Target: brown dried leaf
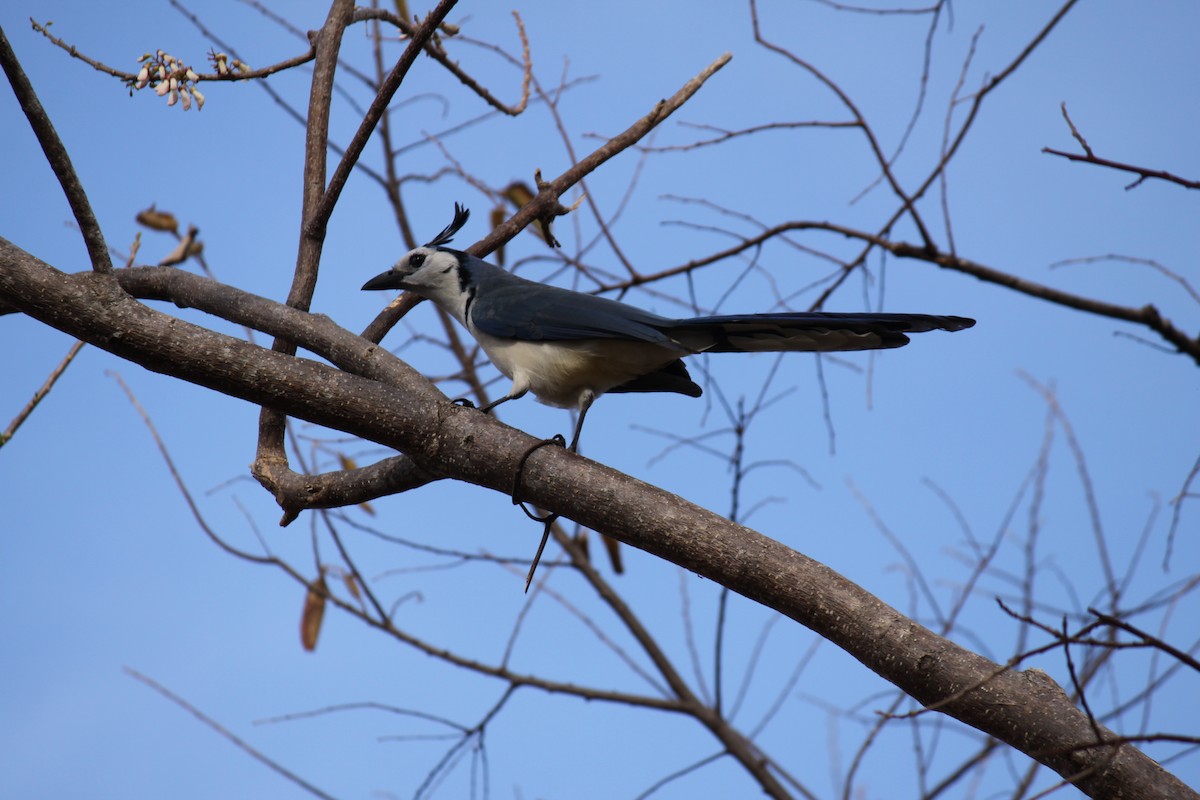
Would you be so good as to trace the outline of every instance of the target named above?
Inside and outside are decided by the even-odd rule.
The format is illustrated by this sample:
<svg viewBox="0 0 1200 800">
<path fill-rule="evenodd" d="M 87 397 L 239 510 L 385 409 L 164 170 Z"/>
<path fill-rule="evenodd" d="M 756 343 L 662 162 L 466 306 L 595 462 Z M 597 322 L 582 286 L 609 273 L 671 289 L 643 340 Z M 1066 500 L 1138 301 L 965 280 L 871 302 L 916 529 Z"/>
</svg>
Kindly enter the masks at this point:
<svg viewBox="0 0 1200 800">
<path fill-rule="evenodd" d="M 533 200 L 535 195 L 526 183 L 519 181 L 514 181 L 503 190 L 502 194 L 513 203 L 516 208 L 519 209 Z"/>
<path fill-rule="evenodd" d="M 354 574 L 350 572 L 345 572 L 343 575 L 343 580 L 346 587 L 350 594 L 357 600 L 361 601 L 362 599 L 360 590 L 358 586 L 358 582 Z"/>
<path fill-rule="evenodd" d="M 203 247 L 202 243 L 197 240 L 198 230 L 195 226 L 189 226 L 187 233 L 180 241 L 176 248 L 159 262 L 159 266 L 172 266 L 181 263 L 191 256 L 201 254 Z"/>
<path fill-rule="evenodd" d="M 135 218 L 138 223 L 153 230 L 178 232 L 178 223 L 176 217 L 169 212 L 159 211 L 153 206 L 138 213 Z"/>
<path fill-rule="evenodd" d="M 506 215 L 506 211 L 502 205 L 497 205 L 492 211 L 490 217 L 491 228 L 495 228 L 504 222 Z M 492 254 L 496 264 L 503 267 L 505 263 L 505 247 L 503 243 L 494 250 Z"/>
<path fill-rule="evenodd" d="M 303 609 L 300 629 L 302 645 L 306 651 L 312 652 L 316 647 L 323 619 L 328 591 L 323 572 L 307 591 Z"/>
</svg>

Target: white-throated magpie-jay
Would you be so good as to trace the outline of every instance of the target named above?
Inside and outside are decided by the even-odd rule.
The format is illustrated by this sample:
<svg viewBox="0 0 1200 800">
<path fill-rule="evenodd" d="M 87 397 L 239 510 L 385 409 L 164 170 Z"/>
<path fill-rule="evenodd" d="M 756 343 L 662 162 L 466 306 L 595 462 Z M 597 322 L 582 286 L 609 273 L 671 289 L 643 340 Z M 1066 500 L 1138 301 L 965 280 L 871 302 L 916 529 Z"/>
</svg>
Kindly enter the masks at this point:
<svg viewBox="0 0 1200 800">
<path fill-rule="evenodd" d="M 484 411 L 531 391 L 544 404 L 579 410 L 571 448 L 576 450 L 584 418 L 594 399 L 607 392 L 675 392 L 698 398 L 703 391 L 690 377 L 681 357 L 703 353 L 866 350 L 899 347 L 908 343 L 907 333 L 935 330 L 958 331 L 975 325 L 973 319 L 955 316 L 891 313 L 790 312 L 711 316 L 677 319 L 662 317 L 617 301 L 526 280 L 469 254 L 446 246 L 467 220 L 470 211 L 456 204 L 454 221 L 426 245 L 410 251 L 385 272 L 367 281 L 362 290 L 405 289 L 433 301 L 468 330 L 498 369 L 513 382 L 508 394 L 485 407 Z"/>
</svg>

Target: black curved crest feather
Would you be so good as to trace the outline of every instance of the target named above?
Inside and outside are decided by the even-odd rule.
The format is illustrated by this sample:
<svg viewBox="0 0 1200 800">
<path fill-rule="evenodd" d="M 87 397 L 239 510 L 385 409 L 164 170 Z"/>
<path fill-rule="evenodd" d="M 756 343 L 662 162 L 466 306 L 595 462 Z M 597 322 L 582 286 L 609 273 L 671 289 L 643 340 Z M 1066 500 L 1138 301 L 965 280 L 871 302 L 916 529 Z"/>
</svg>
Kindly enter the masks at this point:
<svg viewBox="0 0 1200 800">
<path fill-rule="evenodd" d="M 451 242 L 454 236 L 463 226 L 467 222 L 470 213 L 468 209 L 456 202 L 454 207 L 455 211 L 453 221 L 436 236 L 430 242 L 426 243 L 425 247 L 435 247 L 447 244 Z"/>
</svg>

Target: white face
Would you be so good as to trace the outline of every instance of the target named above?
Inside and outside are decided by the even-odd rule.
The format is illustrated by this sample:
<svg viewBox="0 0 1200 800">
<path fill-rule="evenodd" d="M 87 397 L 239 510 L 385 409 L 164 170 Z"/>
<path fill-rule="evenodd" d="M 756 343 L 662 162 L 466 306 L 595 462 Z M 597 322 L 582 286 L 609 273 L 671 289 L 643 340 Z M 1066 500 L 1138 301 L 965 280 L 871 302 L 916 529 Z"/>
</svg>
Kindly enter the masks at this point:
<svg viewBox="0 0 1200 800">
<path fill-rule="evenodd" d="M 433 247 L 423 246 L 408 252 L 387 271 L 369 280 L 362 288 L 366 290 L 403 289 L 411 291 L 434 302 L 464 324 L 468 295 L 464 281 L 467 272 L 461 269 L 457 255 L 453 252 L 446 252 Z"/>
<path fill-rule="evenodd" d="M 462 301 L 463 287 L 460 280 L 458 259 L 451 253 L 428 247 L 419 247 L 404 255 L 388 272 L 390 288 L 401 288 L 410 290 L 427 298 L 450 310 L 455 309 Z"/>
<path fill-rule="evenodd" d="M 431 247 L 419 247 L 407 253 L 390 268 L 400 280 L 404 289 L 409 289 L 432 300 L 441 300 L 445 297 L 456 296 L 461 293 L 462 288 L 458 278 L 458 259 L 451 254 L 440 251 Z"/>
</svg>

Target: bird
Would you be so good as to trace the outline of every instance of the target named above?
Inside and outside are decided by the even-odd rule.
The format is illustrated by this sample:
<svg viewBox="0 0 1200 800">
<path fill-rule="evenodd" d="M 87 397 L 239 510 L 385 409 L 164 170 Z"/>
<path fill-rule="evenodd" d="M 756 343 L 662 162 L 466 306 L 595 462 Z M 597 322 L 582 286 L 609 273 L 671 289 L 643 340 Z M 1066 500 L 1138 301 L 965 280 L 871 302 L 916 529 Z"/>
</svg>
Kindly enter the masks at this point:
<svg viewBox="0 0 1200 800">
<path fill-rule="evenodd" d="M 530 392 L 544 404 L 578 411 L 570 449 L 576 453 L 584 420 L 595 399 L 607 393 L 672 392 L 699 398 L 703 390 L 690 376 L 682 358 L 705 353 L 808 352 L 852 351 L 897 348 L 910 342 L 907 334 L 936 330 L 959 331 L 975 325 L 974 319 L 958 316 L 907 313 L 779 312 L 672 318 L 661 316 L 619 301 L 527 280 L 470 254 L 447 246 L 469 219 L 469 210 L 456 202 L 453 221 L 429 242 L 406 253 L 389 269 L 364 283 L 362 290 L 405 289 L 433 302 L 469 331 L 496 368 L 513 382 L 507 394 L 478 410 L 486 412 Z"/>
</svg>

